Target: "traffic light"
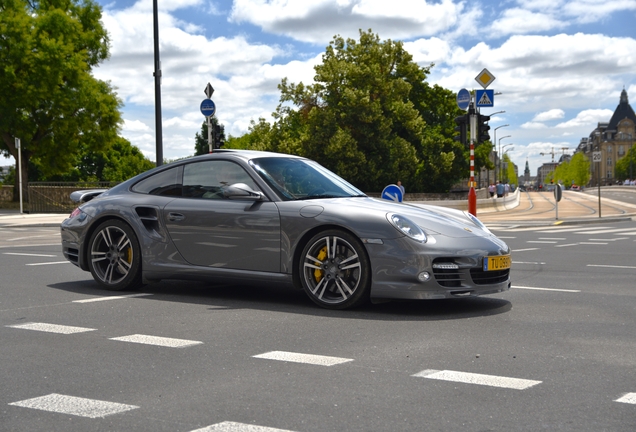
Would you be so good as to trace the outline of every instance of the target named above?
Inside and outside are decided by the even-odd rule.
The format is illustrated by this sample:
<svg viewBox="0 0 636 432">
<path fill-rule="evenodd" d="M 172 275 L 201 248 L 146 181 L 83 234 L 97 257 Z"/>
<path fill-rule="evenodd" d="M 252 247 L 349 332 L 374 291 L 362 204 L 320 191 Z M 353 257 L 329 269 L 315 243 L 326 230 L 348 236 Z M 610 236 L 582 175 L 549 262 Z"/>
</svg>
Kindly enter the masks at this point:
<svg viewBox="0 0 636 432">
<path fill-rule="evenodd" d="M 478 114 L 477 120 L 478 128 L 477 135 L 479 144 L 490 140 L 490 136 L 489 134 L 490 126 L 486 123 L 490 120 L 490 116 Z"/>
<path fill-rule="evenodd" d="M 469 119 L 468 113 L 463 115 L 455 118 L 455 123 L 458 125 L 454 129 L 459 135 L 454 136 L 454 140 L 460 142 L 464 147 L 467 143 L 467 134 Z"/>
<path fill-rule="evenodd" d="M 221 126 L 217 124 L 215 125 L 214 126 L 214 148 L 217 149 L 221 148 L 224 145 L 224 141 L 222 137 Z"/>
</svg>

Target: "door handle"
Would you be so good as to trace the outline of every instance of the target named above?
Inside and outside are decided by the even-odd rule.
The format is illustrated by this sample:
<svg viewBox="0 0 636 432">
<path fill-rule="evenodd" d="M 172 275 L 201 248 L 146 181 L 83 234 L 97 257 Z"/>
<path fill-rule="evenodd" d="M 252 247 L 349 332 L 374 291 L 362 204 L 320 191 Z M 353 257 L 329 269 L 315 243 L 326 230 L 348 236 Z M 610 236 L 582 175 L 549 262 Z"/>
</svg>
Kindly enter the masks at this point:
<svg viewBox="0 0 636 432">
<path fill-rule="evenodd" d="M 168 215 L 168 220 L 173 222 L 177 221 L 181 221 L 185 219 L 185 217 L 183 214 L 170 212 Z"/>
</svg>

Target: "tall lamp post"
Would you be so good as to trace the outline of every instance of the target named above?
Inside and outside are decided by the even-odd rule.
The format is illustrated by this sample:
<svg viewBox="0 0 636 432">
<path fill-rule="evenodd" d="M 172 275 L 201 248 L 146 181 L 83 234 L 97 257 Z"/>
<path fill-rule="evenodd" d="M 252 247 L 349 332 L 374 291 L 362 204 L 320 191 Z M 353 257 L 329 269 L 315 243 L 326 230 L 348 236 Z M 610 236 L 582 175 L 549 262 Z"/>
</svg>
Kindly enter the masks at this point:
<svg viewBox="0 0 636 432">
<path fill-rule="evenodd" d="M 509 149 L 505 150 L 504 150 L 506 147 L 514 145 L 515 144 L 507 144 L 502 147 L 503 154 L 502 155 L 502 159 L 503 159 L 508 151 L 514 150 L 514 147 L 510 147 Z M 503 177 L 502 175 L 502 181 L 505 180 L 506 184 L 509 180 L 508 178 L 508 174 L 507 171 Z"/>
<path fill-rule="evenodd" d="M 496 176 L 496 179 L 499 180 L 501 179 L 501 151 L 502 149 L 501 144 L 501 140 L 506 138 L 511 137 L 511 135 L 507 135 L 507 136 L 502 137 L 499 139 L 499 143 L 498 162 L 498 172 L 499 176 Z"/>
<path fill-rule="evenodd" d="M 159 48 L 159 36 L 158 9 L 157 0 L 153 0 L 153 28 L 154 50 L 154 67 L 155 97 L 155 118 L 156 140 L 156 166 L 161 166 L 163 163 L 162 127 L 161 102 L 161 68 Z"/>
<path fill-rule="evenodd" d="M 497 139 L 496 137 L 497 133 L 497 129 L 510 126 L 508 125 L 510 124 L 507 124 L 499 126 L 495 128 L 494 129 L 494 142 L 496 148 Z M 495 168 L 495 180 L 497 179 L 496 174 L 497 173 L 496 166 Z"/>
</svg>

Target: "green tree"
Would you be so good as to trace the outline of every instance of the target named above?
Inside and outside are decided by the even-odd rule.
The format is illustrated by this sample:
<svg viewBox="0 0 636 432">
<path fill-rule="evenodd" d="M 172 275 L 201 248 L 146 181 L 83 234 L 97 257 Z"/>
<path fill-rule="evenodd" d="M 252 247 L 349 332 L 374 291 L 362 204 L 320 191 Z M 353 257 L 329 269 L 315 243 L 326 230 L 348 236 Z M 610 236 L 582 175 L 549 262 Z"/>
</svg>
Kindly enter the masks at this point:
<svg viewBox="0 0 636 432">
<path fill-rule="evenodd" d="M 626 156 L 617 161 L 615 171 L 616 177 L 621 180 L 631 179 L 633 180 L 636 175 L 636 147 L 632 146 L 628 152 L 627 152 Z"/>
<path fill-rule="evenodd" d="M 71 170 L 81 149 L 105 150 L 116 140 L 121 117 L 120 110 L 121 104 L 109 83 L 95 79 L 91 74 L 92 68 L 108 57 L 108 36 L 101 22 L 101 8 L 92 0 L 44 0 L 32 2 L 27 0 L 0 0 L 0 151 L 18 160 L 14 137 L 21 139 L 23 184 L 29 177 L 28 171 L 32 161 L 38 166 L 44 176 L 62 174 Z"/>
<path fill-rule="evenodd" d="M 251 134 L 260 134 L 264 141 L 251 140 L 250 144 L 264 146 L 269 150 L 298 154 L 312 158 L 351 181 L 363 190 L 377 191 L 400 178 L 412 191 L 446 191 L 458 180 L 468 175 L 468 150 L 452 139 L 454 131 L 454 117 L 461 113 L 456 105 L 455 96 L 451 91 L 425 83 L 430 69 L 418 66 L 400 42 L 382 41 L 370 31 L 361 33 L 359 41 L 336 36 L 326 49 L 322 64 L 316 66 L 314 83 L 309 85 L 289 83 L 285 78 L 279 86 L 281 93 L 280 102 L 274 115 L 275 121 L 270 129 L 262 123 L 255 124 Z"/>
<path fill-rule="evenodd" d="M 201 131 L 196 133 L 195 138 L 195 156 L 206 154 L 210 153 L 209 149 L 208 136 L 208 129 L 207 120 L 202 123 Z M 225 142 L 225 135 L 224 126 L 219 123 L 218 124 L 218 120 L 215 116 L 211 116 L 211 123 L 213 131 L 214 131 L 215 126 L 219 125 L 221 132 L 221 139 Z M 215 137 L 213 135 L 212 140 L 214 141 Z"/>
</svg>

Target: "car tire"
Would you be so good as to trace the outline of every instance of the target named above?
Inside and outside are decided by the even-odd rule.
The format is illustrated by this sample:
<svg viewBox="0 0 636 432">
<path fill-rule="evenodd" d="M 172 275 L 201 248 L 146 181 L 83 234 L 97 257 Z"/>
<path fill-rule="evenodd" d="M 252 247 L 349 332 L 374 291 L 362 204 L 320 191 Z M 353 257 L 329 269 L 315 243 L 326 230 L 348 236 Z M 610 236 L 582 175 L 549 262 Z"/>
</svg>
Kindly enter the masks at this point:
<svg viewBox="0 0 636 432">
<path fill-rule="evenodd" d="M 368 300 L 371 280 L 369 260 L 363 245 L 356 237 L 342 230 L 328 230 L 317 234 L 310 239 L 303 249 L 299 263 L 299 273 L 302 287 L 313 302 L 327 309 L 345 309 L 361 305 Z"/>
<path fill-rule="evenodd" d="M 141 286 L 141 256 L 139 244 L 137 237 L 131 227 L 124 222 L 116 219 L 112 219 L 101 223 L 93 233 L 88 244 L 88 266 L 93 277 L 100 286 L 106 289 L 116 291 L 131 289 Z"/>
</svg>

